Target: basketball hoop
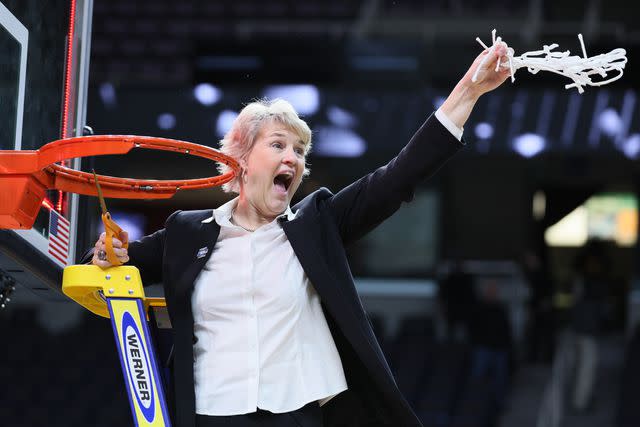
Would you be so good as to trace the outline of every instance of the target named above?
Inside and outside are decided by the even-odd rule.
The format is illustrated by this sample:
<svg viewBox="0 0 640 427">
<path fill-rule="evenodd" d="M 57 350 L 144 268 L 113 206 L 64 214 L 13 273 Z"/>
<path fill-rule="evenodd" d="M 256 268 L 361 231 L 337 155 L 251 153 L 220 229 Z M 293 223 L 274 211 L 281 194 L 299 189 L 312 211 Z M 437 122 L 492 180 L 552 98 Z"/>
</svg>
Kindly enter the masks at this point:
<svg viewBox="0 0 640 427">
<path fill-rule="evenodd" d="M 191 155 L 208 159 L 228 165 L 231 170 L 224 174 L 212 177 L 180 180 L 147 180 L 97 175 L 105 197 L 114 198 L 145 199 L 160 199 L 171 198 L 178 190 L 204 189 L 221 185 L 230 181 L 236 176 L 240 168 L 237 161 L 213 148 L 184 141 L 156 137 L 125 135 L 95 135 L 62 139 L 49 143 L 37 150 L 23 150 L 19 151 L 5 150 L 0 151 L 0 229 L 28 229 L 32 227 L 45 195 L 46 190 L 53 189 L 85 195 L 97 196 L 94 174 L 71 169 L 57 163 L 68 159 L 101 155 L 125 154 L 134 148 L 159 150 Z"/>
</svg>

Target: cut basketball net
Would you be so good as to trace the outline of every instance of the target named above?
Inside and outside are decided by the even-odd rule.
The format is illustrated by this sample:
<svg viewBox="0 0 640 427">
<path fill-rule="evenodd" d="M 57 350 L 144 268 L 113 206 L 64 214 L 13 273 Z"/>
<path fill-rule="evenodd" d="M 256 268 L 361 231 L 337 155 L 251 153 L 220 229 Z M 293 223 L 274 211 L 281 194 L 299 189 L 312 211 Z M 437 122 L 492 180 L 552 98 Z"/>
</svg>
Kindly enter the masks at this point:
<svg viewBox="0 0 640 427">
<path fill-rule="evenodd" d="M 507 46 L 507 53 L 508 63 L 501 63 L 499 59 L 496 65 L 496 72 L 502 67 L 510 70 L 511 81 L 515 82 L 515 73 L 518 69 L 526 67 L 530 73 L 535 74 L 541 71 L 548 71 L 571 78 L 575 82 L 565 85 L 565 89 L 576 88 L 582 94 L 585 86 L 601 86 L 617 80 L 622 76 L 627 60 L 625 49 L 618 48 L 606 53 L 588 57 L 586 51 L 582 35 L 578 34 L 583 56 L 571 55 L 569 51 L 552 51 L 559 46 L 558 44 L 544 45 L 542 50 L 527 52 L 519 56 L 514 56 L 514 50 Z M 476 83 L 480 71 L 492 57 L 492 53 L 500 43 L 504 43 L 500 36 L 496 37 L 495 28 L 492 32 L 492 47 L 485 45 L 479 37 L 475 38 L 482 47 L 489 50 L 488 54 L 482 59 L 471 80 Z M 595 81 L 591 80 L 593 75 L 598 75 L 606 80 Z M 608 79 L 610 72 L 618 73 Z"/>
</svg>

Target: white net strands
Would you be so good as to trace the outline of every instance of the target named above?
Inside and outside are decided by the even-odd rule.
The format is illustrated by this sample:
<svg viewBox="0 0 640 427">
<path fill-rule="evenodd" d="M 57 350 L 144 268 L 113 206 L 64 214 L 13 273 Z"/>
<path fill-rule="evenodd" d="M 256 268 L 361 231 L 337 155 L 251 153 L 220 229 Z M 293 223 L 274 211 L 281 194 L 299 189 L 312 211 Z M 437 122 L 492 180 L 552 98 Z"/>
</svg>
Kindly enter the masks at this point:
<svg viewBox="0 0 640 427">
<path fill-rule="evenodd" d="M 622 77 L 627 60 L 625 49 L 617 48 L 609 52 L 589 57 L 587 55 L 582 35 L 578 34 L 583 56 L 571 55 L 570 51 L 553 51 L 559 46 L 558 44 L 544 45 L 541 50 L 526 52 L 517 57 L 513 48 L 507 46 L 507 62 L 497 62 L 496 71 L 501 67 L 510 69 L 511 82 L 515 82 L 515 72 L 521 68 L 526 68 L 530 73 L 535 74 L 542 70 L 554 73 L 570 78 L 574 82 L 566 85 L 565 89 L 575 88 L 582 94 L 585 86 L 601 86 L 612 82 Z M 492 47 L 486 46 L 478 36 L 476 39 L 480 45 L 491 53 L 501 43 L 505 44 L 501 37 L 497 37 L 495 28 L 492 32 Z M 489 53 L 479 65 L 472 78 L 473 82 L 477 81 L 478 73 L 491 57 Z M 592 77 L 596 77 L 595 81 Z"/>
</svg>

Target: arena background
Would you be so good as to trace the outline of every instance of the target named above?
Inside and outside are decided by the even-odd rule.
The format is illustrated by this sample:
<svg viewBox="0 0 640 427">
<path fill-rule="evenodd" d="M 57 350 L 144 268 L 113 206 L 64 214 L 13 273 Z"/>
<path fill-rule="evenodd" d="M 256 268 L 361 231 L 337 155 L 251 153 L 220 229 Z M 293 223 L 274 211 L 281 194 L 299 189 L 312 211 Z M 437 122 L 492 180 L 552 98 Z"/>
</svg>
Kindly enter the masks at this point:
<svg viewBox="0 0 640 427">
<path fill-rule="evenodd" d="M 634 401 L 640 383 L 638 311 L 640 300 L 638 229 L 640 122 L 638 57 L 640 36 L 636 4 L 621 1 L 467 0 L 416 1 L 362 0 L 293 1 L 289 0 L 182 1 L 94 0 L 86 124 L 97 134 L 137 134 L 176 138 L 215 147 L 240 108 L 252 99 L 280 97 L 290 100 L 314 130 L 314 148 L 309 161 L 312 172 L 299 189 L 297 199 L 324 185 L 335 191 L 392 158 L 424 120 L 438 107 L 481 49 L 475 38 L 489 42 L 493 28 L 518 54 L 557 42 L 560 50 L 580 51 L 577 34 L 582 32 L 589 55 L 625 47 L 629 61 L 622 80 L 601 88 L 587 88 L 584 94 L 564 89 L 566 78 L 542 72 L 534 76 L 520 69 L 514 81 L 480 99 L 465 129 L 466 148 L 431 179 L 421 185 L 414 202 L 349 250 L 352 269 L 365 305 L 401 388 L 427 427 L 640 426 L 640 409 Z M 6 426 L 120 426 L 133 424 L 109 323 L 68 301 L 43 298 L 19 285 L 0 315 L 0 333 L 5 344 L 0 360 L 0 424 Z M 209 176 L 213 171 L 210 162 L 145 150 L 127 155 L 86 159 L 81 168 L 109 175 L 164 179 Z M 212 208 L 230 197 L 217 189 L 181 193 L 167 201 L 107 200 L 114 218 L 134 236 L 154 232 L 174 210 Z M 96 200 L 85 198 L 90 209 L 76 248 L 78 254 L 93 244 L 101 228 Z M 604 272 L 585 312 L 579 284 L 587 262 L 597 263 Z M 588 406 L 576 407 L 572 398 L 587 376 L 595 378 Z M 597 325 L 585 331 L 583 317 L 597 318 Z M 584 360 L 595 357 L 592 368 Z"/>
</svg>

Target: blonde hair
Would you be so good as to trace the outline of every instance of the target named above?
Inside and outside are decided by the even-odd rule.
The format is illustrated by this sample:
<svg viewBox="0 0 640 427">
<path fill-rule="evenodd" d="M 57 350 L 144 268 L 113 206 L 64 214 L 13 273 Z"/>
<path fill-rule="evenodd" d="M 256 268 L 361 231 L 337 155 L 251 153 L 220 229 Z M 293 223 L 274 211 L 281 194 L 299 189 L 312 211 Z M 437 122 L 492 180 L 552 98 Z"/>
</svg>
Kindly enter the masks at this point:
<svg viewBox="0 0 640 427">
<path fill-rule="evenodd" d="M 231 128 L 220 142 L 220 150 L 238 161 L 246 160 L 253 147 L 262 126 L 267 123 L 277 122 L 283 124 L 295 133 L 305 145 L 305 158 L 311 148 L 312 133 L 306 122 L 300 118 L 291 104 L 283 99 L 274 99 L 272 100 L 258 100 L 245 106 L 233 122 Z M 223 191 L 228 192 L 240 193 L 241 173 L 231 181 L 223 185 Z M 227 173 L 230 168 L 223 164 L 218 164 L 219 173 Z M 303 176 L 307 176 L 310 172 L 305 162 L 305 168 Z"/>
</svg>

